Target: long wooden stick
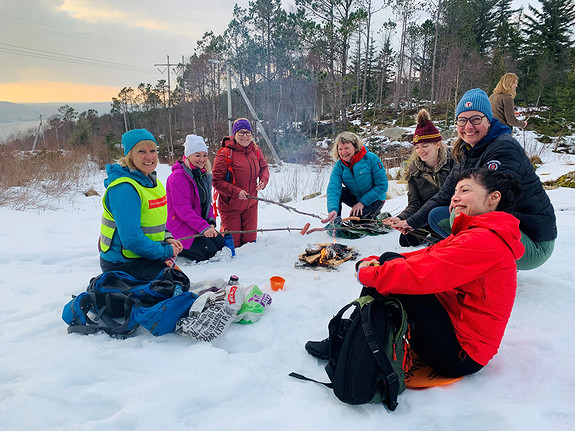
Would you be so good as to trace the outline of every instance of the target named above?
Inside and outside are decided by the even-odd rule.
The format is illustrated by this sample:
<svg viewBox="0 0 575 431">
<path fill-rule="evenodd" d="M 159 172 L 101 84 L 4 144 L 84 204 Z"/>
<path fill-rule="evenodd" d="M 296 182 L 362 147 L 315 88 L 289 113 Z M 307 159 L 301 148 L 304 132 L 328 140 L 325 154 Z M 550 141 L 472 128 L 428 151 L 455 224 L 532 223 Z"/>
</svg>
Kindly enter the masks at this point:
<svg viewBox="0 0 575 431">
<path fill-rule="evenodd" d="M 321 220 L 323 218 L 320 216 L 312 213 L 308 213 L 300 211 L 292 207 L 286 205 L 282 203 L 270 200 L 264 198 L 256 197 L 248 195 L 247 198 L 277 205 L 282 207 L 288 210 L 289 211 L 293 211 L 300 214 L 310 216 Z"/>
<path fill-rule="evenodd" d="M 287 227 L 283 228 L 266 228 L 250 230 L 234 231 L 223 231 L 218 233 L 223 235 L 227 234 L 244 233 L 265 232 L 274 231 L 287 231 L 289 232 L 294 231 L 298 231 L 301 233 L 306 228 L 300 228 Z M 195 234 L 197 235 L 192 235 L 176 239 L 179 241 L 206 236 L 203 234 Z"/>
<path fill-rule="evenodd" d="M 308 229 L 303 232 L 306 234 L 310 234 L 314 232 L 323 231 L 332 231 L 341 230 L 352 229 L 356 231 L 360 230 L 371 231 L 369 224 L 378 226 L 385 226 L 393 229 L 392 227 L 387 225 L 383 224 L 383 220 L 371 219 L 361 219 L 358 217 L 348 217 L 341 220 L 344 221 L 351 220 L 361 223 L 354 226 L 341 226 L 337 227 L 333 226 L 328 226 L 317 228 Z M 427 238 L 428 234 L 423 234 L 415 230 L 407 232 L 420 240 L 426 240 Z M 365 224 L 361 224 L 362 221 Z"/>
</svg>

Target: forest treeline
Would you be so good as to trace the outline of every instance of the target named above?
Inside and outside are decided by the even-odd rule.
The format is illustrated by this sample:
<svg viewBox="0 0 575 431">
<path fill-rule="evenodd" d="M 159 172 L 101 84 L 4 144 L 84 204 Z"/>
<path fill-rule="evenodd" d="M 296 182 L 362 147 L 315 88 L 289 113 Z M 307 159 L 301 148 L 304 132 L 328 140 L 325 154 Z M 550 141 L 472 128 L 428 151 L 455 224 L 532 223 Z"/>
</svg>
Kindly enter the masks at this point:
<svg viewBox="0 0 575 431">
<path fill-rule="evenodd" d="M 144 126 L 163 142 L 164 156 L 172 161 L 185 134 L 194 133 L 206 137 L 213 150 L 228 131 L 228 83 L 231 77 L 231 119 L 242 117 L 260 121 L 283 160 L 302 161 L 314 140 L 333 136 L 341 130 L 353 130 L 357 122 L 350 123 L 350 118 L 374 125 L 389 125 L 397 120 L 402 125 L 413 125 L 413 113 L 425 106 L 443 129 L 451 125 L 456 102 L 467 89 L 478 87 L 490 93 L 501 76 L 508 71 L 519 76 L 516 105 L 546 110 L 544 115 L 530 120 L 530 126 L 546 134 L 566 133 L 575 120 L 575 51 L 573 40 L 575 25 L 575 0 L 540 0 L 524 9 L 513 9 L 511 0 L 299 0 L 287 10 L 280 0 L 253 0 L 246 9 L 235 5 L 232 18 L 223 34 L 205 33 L 188 59 L 178 65 L 176 82 L 141 83 L 137 88 L 125 87 L 113 98 L 111 112 L 101 115 L 94 111 L 79 113 L 64 105 L 44 133 L 43 144 L 52 147 L 103 144 L 112 158 L 123 131 Z M 254 119 L 240 91 L 245 93 L 257 115 Z M 30 138 L 22 137 L 11 144 L 29 145 Z M 380 16 L 393 16 L 387 22 L 376 26 Z"/>
</svg>

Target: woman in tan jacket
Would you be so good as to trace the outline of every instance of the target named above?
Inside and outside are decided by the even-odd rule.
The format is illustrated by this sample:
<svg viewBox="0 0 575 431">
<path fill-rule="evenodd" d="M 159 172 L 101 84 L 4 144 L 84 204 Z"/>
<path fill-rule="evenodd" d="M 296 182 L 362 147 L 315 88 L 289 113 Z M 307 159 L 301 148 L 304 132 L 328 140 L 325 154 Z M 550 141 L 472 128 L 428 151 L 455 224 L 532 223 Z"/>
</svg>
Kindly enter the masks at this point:
<svg viewBox="0 0 575 431">
<path fill-rule="evenodd" d="M 514 98 L 516 95 L 516 90 L 518 83 L 518 78 L 516 74 L 512 73 L 506 73 L 500 80 L 493 91 L 492 95 L 489 98 L 492 107 L 493 115 L 499 122 L 510 127 L 518 127 L 524 129 L 527 127 L 527 121 L 519 120 L 515 117 L 515 111 Z"/>
<path fill-rule="evenodd" d="M 452 169 L 454 162 L 445 144 L 442 143 L 442 136 L 431 120 L 429 112 L 422 108 L 417 114 L 417 124 L 412 143 L 414 147 L 405 176 L 408 184 L 408 205 L 402 212 L 395 217 L 390 217 L 382 222 L 390 226 L 401 220 L 405 220 L 415 213 L 432 197 L 439 191 Z M 420 245 L 429 234 L 436 236 L 434 232 L 428 225 L 413 233 L 401 234 L 399 238 L 399 244 L 404 247 Z"/>
</svg>

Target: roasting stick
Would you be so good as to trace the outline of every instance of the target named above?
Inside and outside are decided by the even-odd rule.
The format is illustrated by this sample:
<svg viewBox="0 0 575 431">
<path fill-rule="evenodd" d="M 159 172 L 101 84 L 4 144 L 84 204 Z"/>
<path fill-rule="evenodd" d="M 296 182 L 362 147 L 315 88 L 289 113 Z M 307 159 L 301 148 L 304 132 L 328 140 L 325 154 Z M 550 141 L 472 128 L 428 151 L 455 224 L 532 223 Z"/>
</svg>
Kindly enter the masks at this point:
<svg viewBox="0 0 575 431">
<path fill-rule="evenodd" d="M 290 232 L 294 231 L 299 231 L 301 235 L 305 234 L 309 228 L 310 224 L 306 222 L 306 225 L 302 228 L 287 227 L 281 228 L 264 228 L 251 230 L 233 231 L 225 231 L 219 232 L 223 235 L 227 234 L 246 233 L 262 232 L 279 231 L 286 231 Z M 192 235 L 176 239 L 179 241 L 195 238 L 201 237 L 205 236 L 202 234 L 195 234 L 197 235 Z"/>
<path fill-rule="evenodd" d="M 323 218 L 316 214 L 303 212 L 279 202 L 259 197 L 256 197 L 248 195 L 247 198 L 277 205 L 283 207 L 289 211 L 293 211 L 299 214 L 310 216 L 321 220 Z M 333 227 L 325 228 L 325 227 L 309 229 L 309 225 L 308 228 L 303 228 L 300 233 L 301 235 L 308 234 L 319 231 L 332 230 L 345 230 L 347 227 Z M 365 221 L 373 222 L 375 220 L 367 219 L 361 219 L 358 217 L 349 217 L 342 219 L 342 222 L 347 220 L 360 221 L 360 222 Z M 409 232 L 419 239 L 425 239 L 427 235 L 423 235 L 415 231 Z M 354 226 L 354 229 L 361 229 L 361 226 Z M 307 222 L 306 226 L 310 224 Z"/>
<path fill-rule="evenodd" d="M 235 231 L 223 231 L 219 233 L 223 234 L 246 233 L 262 232 L 279 231 L 286 231 L 290 232 L 294 231 L 299 231 L 300 235 L 308 234 L 316 231 L 331 230 L 333 229 L 338 230 L 343 230 L 347 228 L 345 227 L 323 228 L 318 228 L 310 229 L 310 223 L 306 223 L 303 228 L 286 227 L 284 228 L 264 228 L 251 230 Z M 195 238 L 201 237 L 205 236 L 202 234 L 197 234 L 176 239 L 179 241 Z M 343 221 L 350 220 L 359 220 L 359 217 L 350 217 L 343 219 Z"/>
<path fill-rule="evenodd" d="M 309 229 L 305 231 L 305 234 L 308 234 L 319 231 L 334 230 L 344 230 L 348 228 L 343 226 L 339 227 L 331 226 L 333 227 L 324 227 Z M 360 221 L 360 218 L 355 216 L 353 217 L 341 218 L 342 222 L 347 221 Z"/>
<path fill-rule="evenodd" d="M 248 195 L 247 198 L 277 205 L 282 207 L 288 210 L 289 211 L 293 211 L 299 214 L 305 215 L 320 219 L 320 220 L 323 218 L 315 214 L 303 212 L 279 202 L 274 201 L 258 197 L 256 197 Z"/>
</svg>

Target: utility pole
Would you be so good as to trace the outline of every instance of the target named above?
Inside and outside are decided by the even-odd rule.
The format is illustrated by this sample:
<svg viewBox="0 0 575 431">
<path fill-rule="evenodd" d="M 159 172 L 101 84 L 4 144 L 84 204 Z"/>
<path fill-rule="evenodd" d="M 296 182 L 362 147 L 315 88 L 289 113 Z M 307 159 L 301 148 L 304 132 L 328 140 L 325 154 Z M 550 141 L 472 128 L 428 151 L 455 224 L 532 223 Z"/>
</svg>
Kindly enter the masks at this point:
<svg viewBox="0 0 575 431">
<path fill-rule="evenodd" d="M 276 152 L 274 147 L 272 143 L 258 117 L 256 112 L 246 94 L 241 83 L 239 78 L 234 70 L 226 63 L 228 69 L 231 73 L 241 94 L 253 117 L 256 122 L 256 126 L 259 130 L 268 146 L 274 158 L 279 166 L 283 166 L 281 160 Z"/>
<path fill-rule="evenodd" d="M 282 162 L 277 153 L 261 122 L 258 117 L 256 112 L 251 103 L 244 90 L 240 80 L 235 71 L 233 70 L 228 62 L 224 62 L 217 60 L 208 60 L 208 62 L 215 64 L 225 64 L 227 71 L 227 81 L 228 103 L 228 124 L 230 137 L 232 134 L 232 127 L 233 123 L 232 114 L 231 91 L 231 77 L 233 76 L 237 87 L 245 102 L 250 112 L 256 123 L 256 127 L 262 135 L 271 152 L 274 159 L 279 166 L 283 166 Z"/>
<path fill-rule="evenodd" d="M 182 57 L 182 64 L 181 68 L 182 72 L 182 80 L 181 84 L 182 94 L 182 101 L 180 105 L 183 107 L 180 110 L 180 115 L 181 129 L 186 132 L 186 126 L 185 119 L 184 121 L 185 116 L 183 112 L 183 109 L 185 109 L 186 96 L 185 89 L 186 84 L 185 81 L 185 58 L 183 54 Z"/>
<path fill-rule="evenodd" d="M 125 128 L 125 132 L 128 132 L 127 115 L 127 104 L 126 100 L 123 100 L 124 108 L 123 112 L 123 116 Z"/>
<path fill-rule="evenodd" d="M 231 91 L 231 68 L 226 62 L 227 78 L 227 99 L 228 121 L 228 125 L 229 133 L 230 137 L 232 135 L 233 127 L 232 108 Z"/>
<path fill-rule="evenodd" d="M 39 135 L 40 131 L 42 131 L 43 141 L 44 147 L 45 145 L 45 139 L 44 132 L 42 128 L 42 116 L 40 113 L 39 119 L 40 117 L 40 122 L 37 130 L 36 133 L 34 141 L 32 150 L 34 151 L 36 148 L 37 142 Z"/>
<path fill-rule="evenodd" d="M 167 64 L 154 64 L 158 69 L 158 66 L 167 67 L 167 72 L 168 94 L 168 109 L 167 107 L 168 115 L 168 132 L 169 136 L 168 149 L 170 160 L 173 161 L 174 155 L 172 135 L 172 125 L 171 110 L 172 106 L 171 99 L 170 71 L 170 67 L 175 65 L 174 64 L 170 64 L 169 55 L 167 55 Z M 163 73 L 159 68 L 158 70 Z"/>
</svg>

